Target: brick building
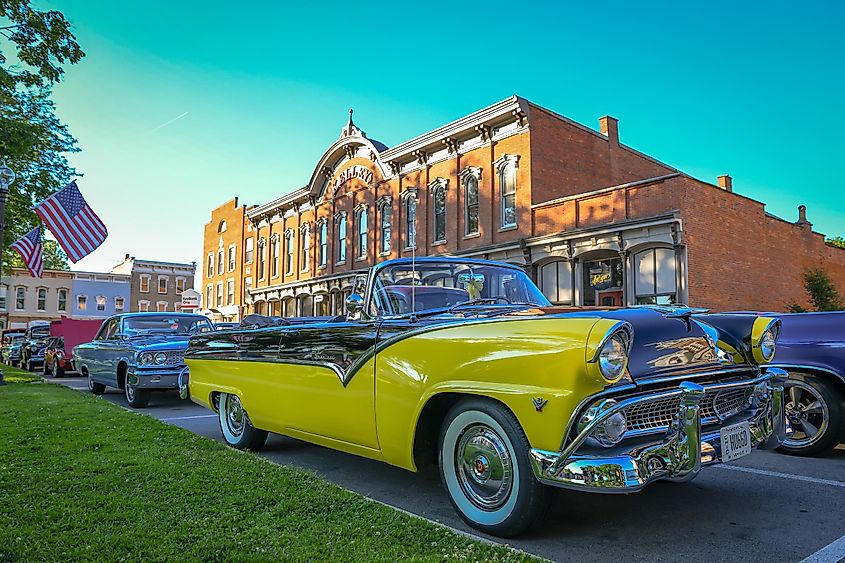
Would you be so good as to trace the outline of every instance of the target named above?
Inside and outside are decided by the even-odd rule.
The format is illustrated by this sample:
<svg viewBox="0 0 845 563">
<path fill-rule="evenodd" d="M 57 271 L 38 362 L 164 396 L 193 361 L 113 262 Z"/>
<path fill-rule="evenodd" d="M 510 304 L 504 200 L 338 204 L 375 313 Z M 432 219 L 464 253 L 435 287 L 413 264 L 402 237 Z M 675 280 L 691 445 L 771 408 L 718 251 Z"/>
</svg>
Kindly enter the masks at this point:
<svg viewBox="0 0 845 563">
<path fill-rule="evenodd" d="M 175 263 L 149 260 L 142 260 L 126 254 L 123 262 L 112 268 L 111 273 L 130 276 L 129 303 L 125 308 L 126 312 L 168 312 L 181 311 L 181 294 L 186 289 L 193 289 L 196 264 Z"/>
<path fill-rule="evenodd" d="M 715 184 L 703 182 L 620 143 L 617 119 L 601 117 L 598 132 L 518 97 L 512 97 L 391 148 L 369 137 L 349 119 L 340 136 L 317 161 L 307 184 L 265 204 L 244 208 L 235 199 L 214 210 L 205 231 L 206 265 L 203 285 L 217 302 L 222 282 L 226 312 L 296 315 L 340 313 L 344 296 L 351 292 L 354 276 L 379 261 L 402 256 L 442 254 L 484 257 L 525 266 L 552 303 L 581 305 L 606 304 L 684 303 L 716 309 L 782 309 L 790 302 L 807 304 L 799 276 L 805 267 L 822 265 L 845 293 L 845 251 L 825 244 L 823 235 L 813 232 L 803 207 L 795 224 L 768 214 L 763 204 L 733 192 L 730 176 L 720 176 Z M 224 253 L 225 268 L 219 269 L 220 252 Z"/>
</svg>

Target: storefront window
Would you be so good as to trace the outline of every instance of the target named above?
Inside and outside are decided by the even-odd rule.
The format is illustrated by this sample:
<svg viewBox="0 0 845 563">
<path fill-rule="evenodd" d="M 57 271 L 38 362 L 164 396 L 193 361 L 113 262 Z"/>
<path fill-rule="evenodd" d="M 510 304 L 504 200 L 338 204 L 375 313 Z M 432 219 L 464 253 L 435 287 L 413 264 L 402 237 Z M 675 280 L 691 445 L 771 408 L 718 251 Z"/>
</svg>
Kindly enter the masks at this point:
<svg viewBox="0 0 845 563">
<path fill-rule="evenodd" d="M 665 305 L 677 303 L 676 270 L 675 250 L 664 248 L 656 248 L 637 253 L 634 257 L 635 283 L 636 299 L 637 304 L 654 304 Z"/>
<path fill-rule="evenodd" d="M 554 304 L 560 304 L 571 305 L 573 301 L 573 288 L 572 263 L 565 260 L 561 260 L 548 263 L 540 267 L 539 277 L 538 275 L 540 288 L 546 297 Z"/>
<path fill-rule="evenodd" d="M 583 306 L 623 306 L 623 280 L 624 274 L 622 260 L 618 258 L 587 261 L 583 262 Z"/>
</svg>

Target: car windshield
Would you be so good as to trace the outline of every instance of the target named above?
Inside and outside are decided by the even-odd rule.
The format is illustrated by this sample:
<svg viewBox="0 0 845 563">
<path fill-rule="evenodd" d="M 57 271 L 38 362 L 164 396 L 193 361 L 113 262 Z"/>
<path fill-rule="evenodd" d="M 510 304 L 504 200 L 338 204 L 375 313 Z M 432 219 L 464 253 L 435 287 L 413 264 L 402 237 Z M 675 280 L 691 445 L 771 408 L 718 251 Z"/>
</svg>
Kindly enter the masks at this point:
<svg viewBox="0 0 845 563">
<path fill-rule="evenodd" d="M 124 318 L 123 331 L 127 336 L 155 333 L 168 334 L 191 334 L 212 331 L 213 327 L 207 318 L 199 316 L 150 315 Z"/>
<path fill-rule="evenodd" d="M 31 329 L 30 333 L 32 339 L 40 339 L 49 337 L 50 333 L 49 327 L 45 327 L 43 328 Z"/>
<path fill-rule="evenodd" d="M 524 272 L 518 269 L 489 263 L 483 264 L 468 262 L 422 262 L 415 265 L 404 263 L 386 266 L 378 272 L 373 284 L 373 295 L 371 313 L 377 316 L 391 316 L 428 311 L 445 310 L 475 305 L 523 305 L 550 306 L 549 302 Z"/>
</svg>

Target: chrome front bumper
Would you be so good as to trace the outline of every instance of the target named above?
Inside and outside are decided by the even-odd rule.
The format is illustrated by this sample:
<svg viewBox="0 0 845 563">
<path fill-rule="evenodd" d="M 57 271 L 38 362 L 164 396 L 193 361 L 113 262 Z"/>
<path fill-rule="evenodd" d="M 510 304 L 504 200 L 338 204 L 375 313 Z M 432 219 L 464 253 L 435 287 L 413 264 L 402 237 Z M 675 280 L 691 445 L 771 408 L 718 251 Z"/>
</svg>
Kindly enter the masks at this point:
<svg viewBox="0 0 845 563">
<path fill-rule="evenodd" d="M 130 383 L 138 388 L 145 389 L 178 389 L 178 378 L 181 367 L 169 367 L 167 368 L 131 368 L 128 370 L 127 377 Z"/>
<path fill-rule="evenodd" d="M 783 404 L 783 385 L 787 378 L 787 372 L 770 367 L 766 373 L 752 380 L 705 385 L 688 382 L 681 383 L 678 389 L 650 394 L 625 400 L 604 411 L 581 431 L 565 449 L 559 452 L 531 449 L 528 454 L 536 477 L 542 483 L 570 489 L 607 493 L 626 493 L 638 491 L 653 481 L 663 479 L 683 481 L 692 479 L 704 465 L 720 463 L 722 459 L 720 432 L 718 428 L 703 434 L 699 404 L 706 391 L 729 390 L 753 385 L 754 391 L 751 406 L 725 423 L 749 422 L 753 448 L 772 449 L 783 443 L 785 435 L 785 422 Z M 624 439 L 618 444 L 608 449 L 608 456 L 597 455 L 596 448 L 583 448 L 584 444 L 598 426 L 609 417 L 630 407 L 676 397 L 679 399 L 679 406 L 672 423 L 664 435 L 656 439 L 631 441 Z"/>
</svg>

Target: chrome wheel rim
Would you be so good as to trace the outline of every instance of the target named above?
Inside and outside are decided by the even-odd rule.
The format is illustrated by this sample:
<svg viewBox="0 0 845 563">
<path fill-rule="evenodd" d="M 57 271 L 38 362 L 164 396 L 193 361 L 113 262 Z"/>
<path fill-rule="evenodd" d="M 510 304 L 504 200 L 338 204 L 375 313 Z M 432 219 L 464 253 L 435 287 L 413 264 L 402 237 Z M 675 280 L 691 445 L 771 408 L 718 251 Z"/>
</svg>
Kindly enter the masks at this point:
<svg viewBox="0 0 845 563">
<path fill-rule="evenodd" d="M 787 435 L 784 441 L 785 446 L 795 448 L 802 448 L 810 446 L 822 438 L 826 432 L 829 421 L 829 411 L 826 403 L 818 391 L 812 386 L 802 381 L 789 379 L 785 385 L 785 410 L 787 425 Z"/>
<path fill-rule="evenodd" d="M 243 433 L 245 424 L 245 414 L 240 401 L 236 395 L 228 395 L 225 402 L 225 417 L 227 426 L 230 432 L 235 436 L 239 436 Z"/>
<path fill-rule="evenodd" d="M 513 486 L 513 473 L 512 460 L 504 440 L 492 429 L 483 425 L 475 425 L 466 429 L 457 444 L 455 455 L 455 463 L 458 480 L 466 496 L 473 504 L 485 510 L 493 510 L 506 503 Z"/>
<path fill-rule="evenodd" d="M 125 393 L 127 400 L 131 402 L 134 401 L 135 395 L 135 387 L 127 382 L 125 384 Z"/>
<path fill-rule="evenodd" d="M 89 391 L 93 392 L 93 382 L 90 376 L 88 378 L 88 385 Z"/>
</svg>

